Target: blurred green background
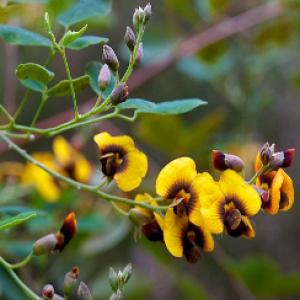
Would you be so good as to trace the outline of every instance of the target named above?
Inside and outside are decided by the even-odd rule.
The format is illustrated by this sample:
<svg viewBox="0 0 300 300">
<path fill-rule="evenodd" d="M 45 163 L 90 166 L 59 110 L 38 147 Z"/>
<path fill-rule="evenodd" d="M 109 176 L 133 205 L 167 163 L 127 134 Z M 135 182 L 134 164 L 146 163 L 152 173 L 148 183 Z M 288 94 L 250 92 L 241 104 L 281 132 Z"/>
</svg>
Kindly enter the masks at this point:
<svg viewBox="0 0 300 300">
<path fill-rule="evenodd" d="M 199 97 L 209 103 L 183 116 L 143 116 L 134 124 L 117 121 L 104 122 L 66 135 L 72 141 L 84 143 L 83 150 L 89 160 L 99 167 L 96 148 L 92 140 L 92 134 L 104 130 L 114 134 L 130 134 L 148 155 L 150 163 L 148 175 L 139 191 L 155 192 L 155 179 L 161 167 L 169 161 L 180 156 L 190 156 L 197 162 L 199 171 L 211 170 L 210 151 L 216 149 L 240 155 L 247 164 L 247 179 L 253 172 L 253 164 L 257 151 L 265 141 L 276 143 L 278 149 L 299 148 L 300 106 L 299 98 L 300 88 L 300 2 L 295 0 L 288 1 L 232 0 L 152 0 L 153 16 L 147 28 L 144 40 L 144 61 L 129 82 L 130 97 L 138 97 L 155 101 Z M 143 238 L 135 243 L 133 236 L 133 226 L 123 217 L 116 214 L 112 207 L 90 194 L 70 189 L 64 191 L 59 201 L 53 204 L 46 203 L 36 192 L 25 190 L 4 182 L 0 191 L 0 212 L 2 217 L 28 208 L 41 210 L 40 216 L 23 226 L 0 235 L 0 254 L 10 260 L 17 260 L 26 255 L 35 239 L 58 228 L 64 215 L 74 209 L 79 217 L 79 231 L 73 242 L 60 255 L 36 258 L 18 274 L 38 293 L 44 284 L 53 283 L 59 292 L 62 287 L 63 276 L 74 264 L 81 268 L 81 277 L 92 289 L 95 299 L 108 299 L 111 294 L 107 277 L 108 267 L 122 268 L 129 262 L 133 263 L 134 274 L 125 291 L 125 299 L 190 300 L 213 299 L 300 299 L 300 229 L 297 184 L 300 178 L 297 168 L 299 161 L 296 154 L 296 160 L 288 172 L 295 182 L 296 198 L 293 210 L 272 217 L 263 213 L 255 217 L 257 236 L 252 240 L 235 239 L 227 236 L 216 236 L 216 252 L 204 255 L 195 266 L 171 257 L 163 245 L 149 242 Z M 31 61 L 42 64 L 48 54 L 46 48 L 16 47 L 0 41 L 0 99 L 12 112 L 24 93 L 24 88 L 18 83 L 14 73 L 17 64 Z M 123 42 L 125 27 L 130 25 L 134 8 L 147 3 L 143 0 L 113 0 L 110 14 L 89 19 L 88 33 L 109 38 L 109 43 L 117 52 L 121 62 L 121 70 L 125 70 L 129 54 Z M 46 0 L 42 1 L 13 1 L 18 3 L 0 9 L 0 23 L 14 24 L 46 35 L 42 14 L 47 10 L 53 19 L 73 5 L 75 1 Z M 68 51 L 73 77 L 83 75 L 88 62 L 101 60 L 101 47 L 97 45 L 81 51 Z M 47 120 L 52 116 L 57 123 L 66 116 L 60 114 L 72 107 L 70 97 L 57 97 L 48 102 L 41 119 Z M 5 272 L 0 269 L 0 299 L 15 300 L 24 299 Z M 31 92 L 30 103 L 19 120 L 25 124 L 29 122 L 39 102 L 39 94 Z M 51 140 L 43 139 L 23 146 L 30 151 L 51 149 Z M 92 90 L 86 89 L 79 94 L 80 104 L 92 103 L 96 100 Z M 65 78 L 65 72 L 58 56 L 51 65 L 59 80 Z M 18 160 L 18 156 L 1 146 L 1 161 Z M 227 31 L 228 20 L 236 20 L 227 38 L 222 38 L 222 30 Z M 59 37 L 63 32 L 63 27 L 56 23 L 53 29 Z M 255 22 L 249 28 L 233 31 L 250 22 Z M 205 42 L 216 36 L 218 41 L 207 46 Z M 70 27 L 78 30 L 84 22 Z M 202 39 L 194 41 L 202 32 Z"/>
</svg>

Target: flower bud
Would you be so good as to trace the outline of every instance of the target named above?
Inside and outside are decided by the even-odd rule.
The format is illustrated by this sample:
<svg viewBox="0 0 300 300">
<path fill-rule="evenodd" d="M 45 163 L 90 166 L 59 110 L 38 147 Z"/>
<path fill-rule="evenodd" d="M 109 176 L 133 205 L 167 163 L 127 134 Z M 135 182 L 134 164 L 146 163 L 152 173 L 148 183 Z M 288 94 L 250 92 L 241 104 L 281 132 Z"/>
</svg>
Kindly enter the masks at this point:
<svg viewBox="0 0 300 300">
<path fill-rule="evenodd" d="M 76 232 L 77 228 L 77 223 L 76 218 L 74 212 L 70 212 L 65 219 L 63 224 L 56 236 L 58 240 L 55 250 L 57 250 L 61 252 L 70 241 L 72 239 Z"/>
<path fill-rule="evenodd" d="M 49 234 L 37 240 L 33 245 L 33 255 L 37 255 L 37 256 L 50 253 L 55 250 L 58 240 L 56 235 L 52 233 L 53 234 Z"/>
<path fill-rule="evenodd" d="M 293 148 L 289 149 L 288 149 L 284 151 L 284 160 L 281 167 L 284 168 L 288 167 L 292 164 L 295 154 L 295 149 Z"/>
<path fill-rule="evenodd" d="M 149 216 L 149 215 L 144 214 L 140 209 L 136 208 L 133 208 L 129 210 L 129 218 L 135 225 L 139 226 L 144 225 L 152 221 L 152 220 Z"/>
<path fill-rule="evenodd" d="M 79 300 L 92 300 L 92 296 L 90 291 L 88 287 L 84 282 L 80 282 L 80 283 L 77 294 L 78 294 Z"/>
<path fill-rule="evenodd" d="M 271 147 L 267 141 L 263 146 L 260 152 L 260 158 L 263 165 L 267 165 L 270 161 L 271 158 L 274 153 L 274 144 L 271 145 Z"/>
<path fill-rule="evenodd" d="M 53 300 L 63 300 L 65 299 L 61 296 L 57 294 L 55 294 L 53 298 Z"/>
<path fill-rule="evenodd" d="M 266 208 L 265 207 L 269 202 L 269 192 L 263 189 L 256 186 L 257 185 L 252 185 L 259 195 L 261 199 L 262 203 L 262 208 Z"/>
<path fill-rule="evenodd" d="M 133 51 L 136 43 L 136 40 L 135 35 L 132 29 L 130 28 L 132 27 L 127 26 L 126 28 L 125 37 L 124 35 L 124 40 L 126 44 L 130 51 Z"/>
<path fill-rule="evenodd" d="M 99 73 L 98 80 L 98 84 L 101 90 L 102 91 L 106 90 L 106 89 L 110 83 L 111 79 L 111 73 L 107 64 L 104 64 L 101 69 Z"/>
<path fill-rule="evenodd" d="M 159 225 L 156 220 L 153 221 L 143 226 L 142 227 L 142 231 L 146 238 L 151 241 L 163 241 L 163 233 Z"/>
<path fill-rule="evenodd" d="M 121 103 L 125 101 L 128 97 L 128 85 L 125 83 L 121 83 L 115 88 L 114 89 L 111 94 L 111 101 L 113 105 L 116 105 Z"/>
<path fill-rule="evenodd" d="M 78 267 L 73 267 L 71 271 L 66 274 L 64 280 L 64 295 L 69 296 L 71 293 L 77 282 L 78 276 L 79 278 L 79 273 L 80 271 Z"/>
<path fill-rule="evenodd" d="M 114 292 L 118 290 L 119 284 L 119 279 L 117 274 L 113 268 L 111 267 L 110 266 L 109 273 L 109 282 L 111 287 Z"/>
<path fill-rule="evenodd" d="M 134 64 L 134 68 L 136 68 L 139 64 L 140 66 L 140 64 L 142 60 L 144 55 L 143 48 L 143 43 L 140 43 L 137 53 L 136 58 Z"/>
<path fill-rule="evenodd" d="M 132 274 L 132 265 L 130 262 L 123 270 L 123 283 L 126 284 L 130 278 Z"/>
<path fill-rule="evenodd" d="M 136 29 L 137 30 L 138 30 L 140 25 L 143 24 L 144 24 L 145 16 L 144 10 L 140 7 L 137 9 L 135 9 L 135 11 L 133 15 L 133 24 Z"/>
<path fill-rule="evenodd" d="M 150 3 L 149 3 L 145 6 L 144 11 L 145 16 L 144 20 L 145 24 L 150 20 L 152 13 L 152 8 Z"/>
<path fill-rule="evenodd" d="M 119 66 L 119 62 L 117 56 L 114 51 L 110 46 L 106 45 L 103 46 L 103 51 L 102 58 L 103 62 L 108 65 L 110 69 L 114 72 L 115 72 L 118 70 Z"/>
<path fill-rule="evenodd" d="M 212 159 L 213 167 L 218 170 L 223 171 L 227 169 L 231 169 L 237 172 L 241 172 L 244 168 L 244 164 L 243 160 L 239 157 L 238 156 L 224 153 L 218 150 L 213 150 L 212 153 Z"/>
<path fill-rule="evenodd" d="M 53 299 L 55 292 L 53 286 L 50 284 L 48 284 L 44 286 L 42 290 L 42 298 L 46 300 L 53 300 Z"/>
<path fill-rule="evenodd" d="M 118 289 L 110 298 L 109 300 L 123 300 L 123 295 L 121 291 L 121 290 Z"/>
</svg>

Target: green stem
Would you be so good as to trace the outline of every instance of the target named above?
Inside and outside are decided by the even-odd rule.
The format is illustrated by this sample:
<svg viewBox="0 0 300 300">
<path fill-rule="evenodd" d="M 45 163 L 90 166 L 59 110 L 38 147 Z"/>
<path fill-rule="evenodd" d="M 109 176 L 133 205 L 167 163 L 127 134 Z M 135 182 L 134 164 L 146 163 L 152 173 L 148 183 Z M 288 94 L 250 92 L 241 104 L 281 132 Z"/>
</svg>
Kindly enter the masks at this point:
<svg viewBox="0 0 300 300">
<path fill-rule="evenodd" d="M 23 98 L 22 99 L 14 116 L 15 120 L 16 120 L 23 110 L 27 103 L 29 98 L 30 90 L 26 90 L 26 91 Z"/>
<path fill-rule="evenodd" d="M 262 165 L 260 168 L 253 176 L 248 182 L 248 184 L 252 184 L 255 183 L 256 179 L 266 172 L 269 168 L 269 165 Z"/>
<path fill-rule="evenodd" d="M 40 104 L 34 116 L 30 127 L 34 127 L 43 109 L 48 97 L 47 92 L 48 91 L 44 91 L 42 94 L 42 96 Z"/>
<path fill-rule="evenodd" d="M 0 104 L 0 113 L 1 111 L 8 120 L 9 121 L 13 124 L 14 123 L 14 119 L 10 114 L 5 108 L 4 106 Z"/>
<path fill-rule="evenodd" d="M 77 101 L 74 86 L 73 81 L 71 75 L 70 69 L 66 55 L 65 50 L 65 48 L 61 48 L 60 51 L 60 52 L 62 56 L 66 72 L 70 87 L 71 94 L 73 102 L 74 112 L 75 119 L 76 121 L 79 117 L 79 115 Z"/>
<path fill-rule="evenodd" d="M 133 72 L 134 66 L 139 48 L 143 37 L 144 31 L 144 25 L 141 24 L 139 28 L 138 35 L 136 40 L 136 44 L 132 53 L 128 67 L 121 80 L 121 82 L 125 83 L 128 79 L 132 72 Z"/>
<path fill-rule="evenodd" d="M 22 134 L 11 132 L 5 131 L 7 132 L 4 132 L 5 135 L 11 138 L 22 139 L 30 140 L 31 141 L 35 139 L 35 136 L 31 134 Z"/>
<path fill-rule="evenodd" d="M 33 252 L 30 252 L 28 256 L 25 259 L 18 263 L 12 264 L 10 264 L 10 266 L 13 270 L 14 269 L 20 268 L 24 266 L 31 260 L 33 256 Z"/>
<path fill-rule="evenodd" d="M 28 287 L 26 285 L 16 274 L 13 270 L 10 264 L 8 263 L 0 256 L 0 265 L 4 266 L 3 267 L 9 274 L 18 286 L 30 300 L 40 300 L 43 299 L 36 294 Z"/>
<path fill-rule="evenodd" d="M 158 212 L 161 211 L 166 211 L 168 208 L 168 206 L 160 206 L 156 207 L 146 203 L 141 202 L 137 202 L 131 199 L 108 194 L 100 190 L 98 185 L 96 186 L 92 186 L 78 182 L 70 178 L 64 176 L 53 170 L 36 160 L 24 150 L 22 149 L 4 134 L 0 132 L 0 136 L 4 142 L 6 142 L 11 149 L 13 149 L 20 155 L 28 161 L 32 163 L 42 169 L 55 178 L 64 182 L 76 188 L 92 192 L 99 196 L 101 198 L 109 202 L 113 202 L 126 204 L 132 206 L 137 206 Z"/>
</svg>

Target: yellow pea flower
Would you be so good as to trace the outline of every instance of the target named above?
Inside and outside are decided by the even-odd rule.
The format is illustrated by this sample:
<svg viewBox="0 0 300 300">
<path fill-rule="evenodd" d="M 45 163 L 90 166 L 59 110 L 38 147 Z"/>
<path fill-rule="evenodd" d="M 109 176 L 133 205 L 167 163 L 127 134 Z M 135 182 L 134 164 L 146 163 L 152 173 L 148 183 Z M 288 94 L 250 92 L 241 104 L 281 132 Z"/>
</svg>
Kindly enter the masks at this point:
<svg viewBox="0 0 300 300">
<path fill-rule="evenodd" d="M 269 213 L 273 215 L 277 214 L 280 211 L 287 211 L 293 206 L 294 202 L 294 188 L 292 179 L 289 176 L 281 167 L 277 170 L 268 172 L 258 177 L 256 184 L 258 187 L 263 189 L 269 193 L 269 197 L 266 201 L 262 201 L 262 208 Z M 255 166 L 255 170 L 258 171 L 262 165 L 259 154 L 257 156 Z"/>
<path fill-rule="evenodd" d="M 251 217 L 258 213 L 261 207 L 261 200 L 259 195 L 255 189 L 251 185 L 247 184 L 239 174 L 232 170 L 227 170 L 221 173 L 219 181 L 215 185 L 218 190 L 211 199 L 212 200 L 211 204 L 207 204 L 201 210 L 208 227 L 214 227 L 217 232 L 221 233 L 225 228 L 228 234 L 235 237 L 242 236 L 246 238 L 251 238 L 255 236 L 255 229 L 250 217 Z"/>
<path fill-rule="evenodd" d="M 215 193 L 218 193 L 218 188 L 215 190 L 215 183 L 212 177 L 207 173 L 197 173 L 195 163 L 190 157 L 181 157 L 170 162 L 162 169 L 157 178 L 156 183 L 156 193 L 165 199 L 173 200 L 174 212 L 180 216 L 183 212 L 194 225 L 202 225 L 202 217 L 201 210 L 202 206 L 209 204 L 216 198 Z M 210 229 L 213 233 L 218 233 L 213 225 Z"/>
<path fill-rule="evenodd" d="M 90 181 L 92 174 L 92 169 L 91 165 L 83 155 L 74 149 L 68 141 L 61 136 L 59 136 L 54 139 L 53 144 L 53 150 L 55 158 L 66 174 L 68 176 L 78 181 L 83 183 L 87 183 Z"/>
<path fill-rule="evenodd" d="M 125 192 L 131 191 L 139 186 L 143 178 L 146 174 L 148 166 L 147 158 L 145 154 L 136 148 L 134 142 L 130 137 L 125 135 L 119 136 L 112 136 L 106 132 L 95 135 L 94 139 L 100 150 L 101 154 L 100 159 L 102 166 L 102 171 L 104 175 L 115 180 L 118 187 Z"/>
<path fill-rule="evenodd" d="M 32 163 L 27 163 L 24 172 L 22 176 L 22 182 L 25 184 L 29 184 L 34 186 L 44 199 L 48 202 L 54 202 L 58 200 L 61 192 L 61 188 L 58 182 L 50 175 L 48 173 Z M 61 169 L 57 163 L 56 164 L 55 158 L 51 153 L 43 152 L 36 152 L 38 153 L 33 153 L 32 157 L 54 171 L 61 173 Z"/>
<path fill-rule="evenodd" d="M 212 235 L 210 231 L 205 225 L 204 219 L 198 220 L 198 224 L 202 225 L 195 225 L 189 221 L 187 214 L 185 213 L 181 216 L 175 213 L 173 209 L 169 208 L 165 216 L 164 221 L 164 227 L 163 231 L 164 237 L 164 241 L 168 250 L 173 256 L 178 257 L 185 257 L 189 263 L 195 263 L 200 257 L 200 251 L 201 249 L 206 252 L 211 252 L 214 248 L 214 241 Z"/>
</svg>

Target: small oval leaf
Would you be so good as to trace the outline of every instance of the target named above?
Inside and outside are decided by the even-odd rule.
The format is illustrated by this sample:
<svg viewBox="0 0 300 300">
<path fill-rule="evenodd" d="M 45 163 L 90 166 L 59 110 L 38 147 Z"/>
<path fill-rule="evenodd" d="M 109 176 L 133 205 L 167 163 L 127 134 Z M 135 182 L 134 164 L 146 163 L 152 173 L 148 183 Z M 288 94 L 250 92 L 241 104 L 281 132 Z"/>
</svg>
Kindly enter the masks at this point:
<svg viewBox="0 0 300 300">
<path fill-rule="evenodd" d="M 46 85 L 47 83 L 53 79 L 55 74 L 51 71 L 40 65 L 33 63 L 25 63 L 27 64 L 22 64 L 18 65 L 16 71 L 16 75 L 19 80 L 35 80 L 40 82 Z"/>
<path fill-rule="evenodd" d="M 208 103 L 199 99 L 186 99 L 169 101 L 157 103 L 142 99 L 128 99 L 128 100 L 116 106 L 120 109 L 135 109 L 135 113 L 140 113 L 156 114 L 165 115 L 171 115 L 182 114 L 190 111 L 201 105 L 205 105 Z"/>
<path fill-rule="evenodd" d="M 67 46 L 66 48 L 73 50 L 80 50 L 90 46 L 100 44 L 104 44 L 108 42 L 109 40 L 109 39 L 102 37 L 94 36 L 90 36 L 86 35 L 88 36 L 84 36 L 77 39 L 68 45 Z"/>
<path fill-rule="evenodd" d="M 51 96 L 66 96 L 71 95 L 70 84 L 68 80 L 63 80 L 61 81 L 52 87 L 48 90 L 48 95 Z M 77 78 L 73 79 L 73 83 L 75 91 L 77 92 L 83 90 L 87 87 L 89 86 L 89 77 L 88 75 L 84 75 Z"/>
<path fill-rule="evenodd" d="M 0 38 L 4 39 L 5 42 L 15 45 L 33 46 L 37 46 L 52 47 L 52 42 L 48 39 L 36 33 L 26 30 L 22 28 L 10 25 L 0 25 Z"/>
<path fill-rule="evenodd" d="M 0 221 L 0 231 L 5 230 L 14 226 L 16 226 L 25 222 L 37 216 L 37 213 L 35 212 L 23 212 L 25 213 L 21 213 L 13 217 L 5 219 L 6 220 Z"/>
</svg>

